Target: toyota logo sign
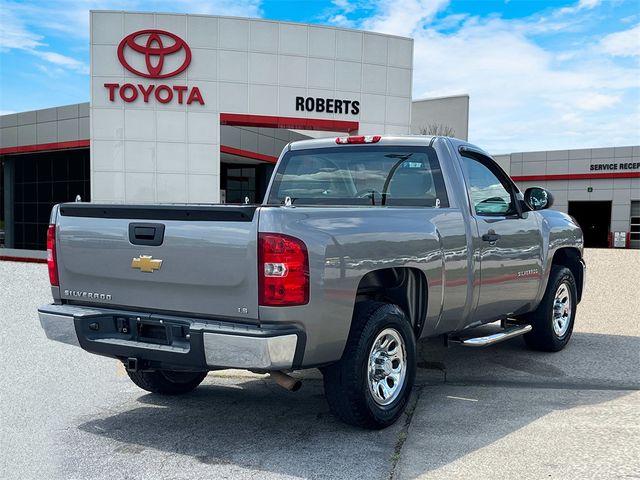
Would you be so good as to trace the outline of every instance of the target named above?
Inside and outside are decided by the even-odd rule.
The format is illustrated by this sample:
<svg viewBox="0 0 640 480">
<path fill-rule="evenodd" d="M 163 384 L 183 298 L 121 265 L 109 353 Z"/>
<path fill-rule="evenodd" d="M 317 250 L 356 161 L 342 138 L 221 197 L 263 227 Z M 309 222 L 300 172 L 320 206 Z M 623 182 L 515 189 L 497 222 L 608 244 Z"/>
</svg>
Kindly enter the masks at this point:
<svg viewBox="0 0 640 480">
<path fill-rule="evenodd" d="M 161 30 L 148 29 L 132 33 L 124 38 L 118 46 L 117 52 L 120 63 L 128 70 L 136 75 L 148 78 L 160 79 L 171 77 L 177 75 L 186 69 L 191 61 L 191 50 L 184 40 L 173 33 Z M 144 56 L 144 60 L 147 72 L 140 71 L 132 66 L 125 57 L 125 50 L 128 48 Z M 163 68 L 165 64 L 165 57 L 179 54 L 179 52 L 184 52 L 184 59 L 182 63 L 179 67 L 167 72 L 163 72 Z M 142 38 L 144 44 L 137 41 Z M 170 44 L 165 45 L 166 41 Z"/>
<path fill-rule="evenodd" d="M 135 75 L 151 79 L 163 79 L 176 76 L 185 70 L 190 64 L 192 57 L 191 50 L 184 40 L 171 32 L 153 29 L 147 29 L 132 33 L 123 38 L 117 49 L 118 58 L 123 67 Z M 132 103 L 141 100 L 145 103 L 149 103 L 152 99 L 161 104 L 176 103 L 180 105 L 196 103 L 205 106 L 205 102 L 198 86 L 156 84 L 150 83 L 115 83 L 109 82 L 103 84 L 108 92 L 108 98 L 110 102 L 115 102 L 118 95 L 125 103 Z"/>
</svg>

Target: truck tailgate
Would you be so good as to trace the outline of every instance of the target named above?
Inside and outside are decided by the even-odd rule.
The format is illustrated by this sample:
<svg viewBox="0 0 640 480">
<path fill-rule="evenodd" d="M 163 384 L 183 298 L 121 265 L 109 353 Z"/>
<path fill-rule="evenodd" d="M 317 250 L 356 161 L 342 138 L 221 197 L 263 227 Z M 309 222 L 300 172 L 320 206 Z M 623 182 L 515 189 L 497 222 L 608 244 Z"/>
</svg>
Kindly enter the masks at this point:
<svg viewBox="0 0 640 480">
<path fill-rule="evenodd" d="M 84 204 L 61 204 L 58 214 L 56 240 L 61 299 L 83 304 L 100 304 L 154 311 L 162 311 L 241 319 L 256 322 L 258 317 L 257 240 L 258 211 L 252 206 L 129 206 Z"/>
</svg>

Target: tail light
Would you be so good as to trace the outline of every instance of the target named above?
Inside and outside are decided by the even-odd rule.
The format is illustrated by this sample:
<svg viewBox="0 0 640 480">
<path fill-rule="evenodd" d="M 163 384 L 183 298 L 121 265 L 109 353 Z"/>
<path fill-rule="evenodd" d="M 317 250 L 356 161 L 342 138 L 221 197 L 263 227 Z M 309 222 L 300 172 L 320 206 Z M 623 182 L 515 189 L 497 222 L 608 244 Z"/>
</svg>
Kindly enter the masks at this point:
<svg viewBox="0 0 640 480">
<path fill-rule="evenodd" d="M 47 260 L 50 283 L 53 286 L 59 286 L 58 271 L 57 267 L 56 246 L 56 234 L 55 225 L 49 225 L 47 233 Z"/>
<path fill-rule="evenodd" d="M 259 257 L 258 261 L 259 273 L 259 304 L 265 306 L 290 306 L 307 304 L 309 300 L 309 265 L 306 245 L 301 240 L 287 235 L 271 233 L 259 233 Z"/>
<path fill-rule="evenodd" d="M 336 144 L 359 144 L 372 143 L 376 143 L 380 141 L 381 137 L 380 135 L 371 135 L 369 136 L 359 136 L 337 137 L 336 140 Z"/>
</svg>

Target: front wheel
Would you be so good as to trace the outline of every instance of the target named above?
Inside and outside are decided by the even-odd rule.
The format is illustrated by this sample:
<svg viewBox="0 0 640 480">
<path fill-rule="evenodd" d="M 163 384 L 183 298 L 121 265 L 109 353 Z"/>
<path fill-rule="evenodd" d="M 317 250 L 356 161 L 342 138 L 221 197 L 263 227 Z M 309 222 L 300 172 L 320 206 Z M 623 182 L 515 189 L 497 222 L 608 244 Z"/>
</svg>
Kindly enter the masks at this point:
<svg viewBox="0 0 640 480">
<path fill-rule="evenodd" d="M 393 424 L 404 411 L 414 383 L 416 370 L 416 341 L 411 325 L 403 311 L 396 305 L 377 302 L 363 302 L 356 307 L 351 331 L 341 361 L 323 369 L 325 392 L 331 411 L 339 418 L 348 424 L 371 429 L 381 429 Z"/>
<path fill-rule="evenodd" d="M 552 265 L 546 292 L 540 304 L 536 310 L 525 316 L 525 321 L 529 322 L 533 328 L 531 332 L 524 335 L 524 340 L 529 347 L 536 350 L 555 352 L 563 349 L 569 341 L 572 334 L 576 312 L 577 300 L 577 291 L 575 279 L 572 273 L 568 268 L 557 265 Z"/>
<path fill-rule="evenodd" d="M 164 370 L 157 370 L 153 371 L 127 371 L 129 378 L 139 387 L 144 390 L 154 393 L 166 395 L 177 395 L 187 393 L 197 388 L 204 379 L 208 372 L 183 372 Z"/>
</svg>

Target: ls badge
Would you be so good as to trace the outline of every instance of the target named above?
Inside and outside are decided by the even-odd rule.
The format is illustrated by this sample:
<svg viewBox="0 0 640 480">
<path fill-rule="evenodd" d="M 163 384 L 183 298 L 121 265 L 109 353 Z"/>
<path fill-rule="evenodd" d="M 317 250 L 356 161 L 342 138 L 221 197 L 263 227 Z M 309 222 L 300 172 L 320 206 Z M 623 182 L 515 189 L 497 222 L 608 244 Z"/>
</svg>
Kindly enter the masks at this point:
<svg viewBox="0 0 640 480">
<path fill-rule="evenodd" d="M 136 258 L 133 258 L 131 265 L 131 268 L 140 269 L 141 272 L 150 273 L 160 269 L 162 264 L 163 260 L 157 259 L 153 259 L 152 256 L 142 255 Z"/>
</svg>

